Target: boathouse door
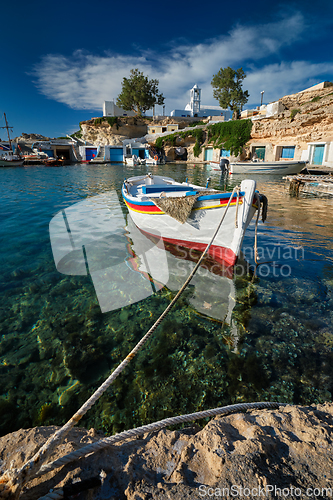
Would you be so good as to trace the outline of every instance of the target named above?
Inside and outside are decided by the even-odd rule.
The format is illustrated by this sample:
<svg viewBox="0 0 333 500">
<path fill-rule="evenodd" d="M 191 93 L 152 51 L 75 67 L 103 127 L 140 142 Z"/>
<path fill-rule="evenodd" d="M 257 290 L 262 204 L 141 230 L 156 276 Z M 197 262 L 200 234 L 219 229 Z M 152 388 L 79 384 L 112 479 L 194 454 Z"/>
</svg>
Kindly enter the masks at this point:
<svg viewBox="0 0 333 500">
<path fill-rule="evenodd" d="M 259 160 L 265 160 L 265 146 L 261 147 L 254 147 L 253 150 L 253 154 L 257 154 L 256 155 Z"/>
<path fill-rule="evenodd" d="M 209 148 L 205 149 L 205 161 L 212 161 L 213 159 L 213 148 Z"/>
<path fill-rule="evenodd" d="M 319 144 L 321 145 L 315 145 L 313 151 L 313 155 L 312 164 L 318 165 L 322 165 L 323 160 L 324 156 L 324 151 L 325 145 L 323 144 Z"/>
</svg>

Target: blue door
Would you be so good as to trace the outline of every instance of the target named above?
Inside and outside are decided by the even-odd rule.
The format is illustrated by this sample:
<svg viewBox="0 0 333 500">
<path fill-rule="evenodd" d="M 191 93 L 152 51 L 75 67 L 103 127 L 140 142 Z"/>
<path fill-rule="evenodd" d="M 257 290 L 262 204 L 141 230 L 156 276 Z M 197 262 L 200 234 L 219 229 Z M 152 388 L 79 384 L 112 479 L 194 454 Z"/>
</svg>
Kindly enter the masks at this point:
<svg viewBox="0 0 333 500">
<path fill-rule="evenodd" d="M 53 157 L 54 155 L 54 154 L 53 150 L 43 150 L 41 151 L 45 153 L 49 156 L 47 157 Z"/>
<path fill-rule="evenodd" d="M 294 157 L 295 150 L 295 146 L 290 146 L 286 147 L 282 147 L 281 155 L 281 159 L 293 159 Z"/>
<path fill-rule="evenodd" d="M 97 148 L 86 148 L 86 161 L 89 161 L 93 159 L 97 154 Z"/>
<path fill-rule="evenodd" d="M 213 148 L 207 148 L 209 149 L 205 149 L 205 161 L 212 161 L 213 159 Z"/>
<path fill-rule="evenodd" d="M 123 162 L 123 149 L 121 148 L 110 148 L 110 161 L 113 162 Z"/>
<path fill-rule="evenodd" d="M 314 146 L 314 152 L 313 157 L 312 164 L 318 165 L 322 165 L 324 155 L 324 151 L 325 145 L 318 145 Z"/>
</svg>

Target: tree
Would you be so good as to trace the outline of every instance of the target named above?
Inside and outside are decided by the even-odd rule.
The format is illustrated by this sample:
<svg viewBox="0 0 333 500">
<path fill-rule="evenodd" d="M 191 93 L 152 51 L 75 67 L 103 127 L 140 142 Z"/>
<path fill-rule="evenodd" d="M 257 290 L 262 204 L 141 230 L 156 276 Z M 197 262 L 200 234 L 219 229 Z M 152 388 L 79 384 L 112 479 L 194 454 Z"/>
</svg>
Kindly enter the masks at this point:
<svg viewBox="0 0 333 500">
<path fill-rule="evenodd" d="M 159 94 L 158 87 L 159 82 L 156 78 L 150 80 L 137 69 L 132 69 L 130 72 L 130 78 L 123 78 L 122 86 L 122 90 L 117 99 L 116 104 L 126 110 L 132 110 L 136 112 L 139 117 L 142 113 L 152 108 L 155 104 L 162 105 L 164 104 L 164 98 L 161 92 Z"/>
<path fill-rule="evenodd" d="M 234 70 L 230 67 L 225 68 L 221 68 L 217 74 L 213 76 L 211 83 L 213 87 L 213 96 L 218 100 L 219 104 L 222 108 L 230 108 L 233 113 L 233 119 L 236 119 L 243 105 L 248 101 L 249 95 L 248 91 L 243 91 L 242 86 L 242 82 L 246 76 L 242 68 Z"/>
</svg>

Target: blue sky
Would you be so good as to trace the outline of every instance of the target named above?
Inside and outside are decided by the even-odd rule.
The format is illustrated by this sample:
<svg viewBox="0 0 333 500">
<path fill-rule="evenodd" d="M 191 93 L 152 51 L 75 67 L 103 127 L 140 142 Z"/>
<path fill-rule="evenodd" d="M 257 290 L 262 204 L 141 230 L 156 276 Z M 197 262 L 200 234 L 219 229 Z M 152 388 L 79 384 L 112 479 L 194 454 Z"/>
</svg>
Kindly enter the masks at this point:
<svg viewBox="0 0 333 500">
<path fill-rule="evenodd" d="M 75 2 L 59 0 L 55 3 L 33 0 L 29 2 L 19 0 L 2 4 L 1 17 L 2 59 L 0 85 L 0 115 L 6 114 L 10 125 L 14 126 L 13 137 L 26 133 L 37 133 L 52 137 L 64 136 L 79 129 L 79 122 L 102 114 L 102 101 L 116 99 L 121 90 L 121 83 L 124 76 L 128 77 L 131 68 L 139 68 L 146 76 L 159 79 L 159 89 L 165 97 L 166 115 L 173 109 L 183 109 L 189 100 L 189 90 L 196 82 L 202 90 L 202 104 L 219 105 L 212 95 L 211 78 L 222 67 L 243 68 L 247 76 L 242 87 L 250 92 L 247 108 L 260 104 L 260 92 L 264 90 L 264 103 L 272 102 L 287 94 L 295 93 L 324 80 L 333 80 L 333 0 L 273 2 L 258 0 L 251 3 L 247 0 L 210 2 L 183 0 L 177 2 L 94 1 Z M 5 132 L 0 130 L 0 137 L 5 139 Z M 162 114 L 162 108 L 157 107 L 156 112 Z"/>
</svg>

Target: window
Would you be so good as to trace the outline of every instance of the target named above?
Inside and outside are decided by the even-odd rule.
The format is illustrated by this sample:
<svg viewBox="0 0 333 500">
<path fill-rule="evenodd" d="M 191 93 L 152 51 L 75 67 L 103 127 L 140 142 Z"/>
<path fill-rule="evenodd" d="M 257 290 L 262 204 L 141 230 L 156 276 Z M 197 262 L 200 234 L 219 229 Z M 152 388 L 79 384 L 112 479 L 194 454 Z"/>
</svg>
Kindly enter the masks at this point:
<svg viewBox="0 0 333 500">
<path fill-rule="evenodd" d="M 265 146 L 261 147 L 254 147 L 252 153 L 253 156 L 258 158 L 260 160 L 264 160 L 265 158 Z"/>
<path fill-rule="evenodd" d="M 283 146 L 281 149 L 281 153 L 280 158 L 283 159 L 293 159 L 294 157 L 295 150 L 295 146 Z"/>
<path fill-rule="evenodd" d="M 222 149 L 221 149 L 220 153 L 220 157 L 230 157 L 230 150 Z"/>
</svg>

